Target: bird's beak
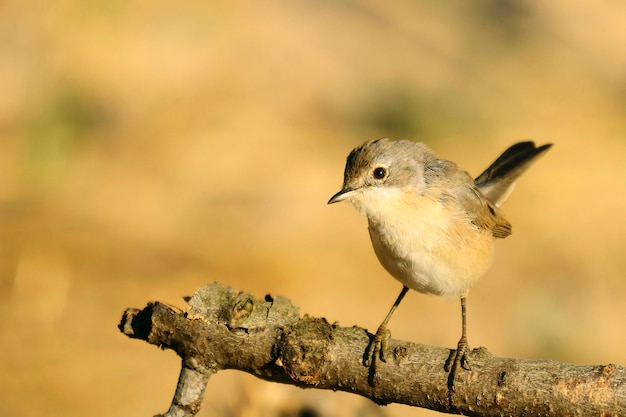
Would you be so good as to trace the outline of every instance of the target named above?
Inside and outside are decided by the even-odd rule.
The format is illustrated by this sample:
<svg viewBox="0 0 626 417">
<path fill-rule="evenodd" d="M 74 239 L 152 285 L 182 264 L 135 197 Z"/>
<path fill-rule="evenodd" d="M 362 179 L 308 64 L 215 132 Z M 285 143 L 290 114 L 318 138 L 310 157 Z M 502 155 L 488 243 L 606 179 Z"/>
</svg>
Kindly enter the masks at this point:
<svg viewBox="0 0 626 417">
<path fill-rule="evenodd" d="M 349 188 L 344 188 L 331 197 L 327 204 L 331 204 L 335 203 L 340 202 L 351 197 L 354 193 L 354 190 Z"/>
</svg>

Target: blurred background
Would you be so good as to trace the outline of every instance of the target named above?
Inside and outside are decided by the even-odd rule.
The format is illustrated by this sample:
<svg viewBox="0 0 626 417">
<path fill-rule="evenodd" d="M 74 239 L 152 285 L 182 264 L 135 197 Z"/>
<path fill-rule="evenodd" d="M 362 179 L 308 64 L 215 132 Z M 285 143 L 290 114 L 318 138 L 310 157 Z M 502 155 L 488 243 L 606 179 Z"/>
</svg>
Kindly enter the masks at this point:
<svg viewBox="0 0 626 417">
<path fill-rule="evenodd" d="M 579 364 L 626 364 L 626 279 L 626 221 L 626 3 L 514 0 L 376 2 L 372 1 L 206 2 L 59 0 L 53 4 L 37 0 L 29 2 L 7 1 L 0 5 L 0 248 L 0 416 L 148 416 L 168 410 L 181 364 L 175 354 L 123 336 L 116 327 L 124 310 L 158 300 L 184 307 L 183 297 L 214 280 L 261 297 L 267 293 L 289 297 L 301 312 L 375 330 L 401 288 L 376 261 L 363 219 L 349 204 L 326 206 L 327 199 L 340 188 L 347 153 L 362 141 L 380 137 L 417 139 L 476 175 L 510 144 L 525 138 L 556 146 L 525 175 L 503 208 L 514 229 L 513 236 L 499 242 L 494 267 L 473 289 L 468 300 L 469 344 L 506 357 L 547 358 Z M 379 407 L 352 395 L 273 385 L 232 370 L 212 377 L 200 416 L 430 416 L 438 413 L 397 405 Z M 410 292 L 389 326 L 395 338 L 453 348 L 460 337 L 459 302 Z"/>
</svg>

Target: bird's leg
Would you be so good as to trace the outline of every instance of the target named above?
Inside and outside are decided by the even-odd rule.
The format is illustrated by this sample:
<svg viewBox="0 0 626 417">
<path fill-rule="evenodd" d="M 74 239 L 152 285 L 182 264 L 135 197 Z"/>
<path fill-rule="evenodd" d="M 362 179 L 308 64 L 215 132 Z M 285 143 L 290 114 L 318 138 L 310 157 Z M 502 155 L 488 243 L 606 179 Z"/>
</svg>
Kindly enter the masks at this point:
<svg viewBox="0 0 626 417">
<path fill-rule="evenodd" d="M 451 355 L 444 367 L 445 371 L 449 372 L 448 385 L 450 391 L 454 391 L 454 378 L 459 365 L 464 369 L 471 370 L 471 369 L 467 355 L 469 350 L 467 339 L 466 320 L 466 302 L 467 292 L 461 296 L 462 329 L 462 334 L 457 346 L 457 348 L 453 356 Z"/>
<path fill-rule="evenodd" d="M 384 320 L 378 328 L 374 337 L 370 342 L 365 353 L 364 366 L 371 366 L 375 370 L 376 364 L 378 359 L 386 363 L 385 353 L 388 339 L 390 338 L 390 334 L 387 329 L 387 325 L 394 312 L 399 305 L 409 289 L 409 288 L 404 285 L 400 293 Z"/>
</svg>

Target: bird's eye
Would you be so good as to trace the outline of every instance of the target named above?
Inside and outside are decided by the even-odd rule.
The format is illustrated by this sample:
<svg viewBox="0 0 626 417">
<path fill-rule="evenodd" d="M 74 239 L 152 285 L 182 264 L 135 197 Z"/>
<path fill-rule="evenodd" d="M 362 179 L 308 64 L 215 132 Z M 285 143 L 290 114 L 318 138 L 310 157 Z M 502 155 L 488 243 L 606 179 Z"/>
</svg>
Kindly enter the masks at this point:
<svg viewBox="0 0 626 417">
<path fill-rule="evenodd" d="M 387 174 L 387 172 L 386 168 L 382 167 L 376 167 L 373 171 L 372 173 L 374 178 L 379 180 L 385 178 Z"/>
</svg>

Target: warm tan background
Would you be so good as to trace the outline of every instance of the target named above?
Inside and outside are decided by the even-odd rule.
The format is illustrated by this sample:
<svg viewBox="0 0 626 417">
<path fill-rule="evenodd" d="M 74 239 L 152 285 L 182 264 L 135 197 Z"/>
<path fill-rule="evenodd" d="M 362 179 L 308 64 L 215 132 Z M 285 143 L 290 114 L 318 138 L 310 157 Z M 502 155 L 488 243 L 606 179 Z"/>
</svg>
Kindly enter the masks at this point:
<svg viewBox="0 0 626 417">
<path fill-rule="evenodd" d="M 364 140 L 384 136 L 418 139 L 476 174 L 513 141 L 529 138 L 556 145 L 526 176 L 504 208 L 514 226 L 513 236 L 499 243 L 496 264 L 469 297 L 469 341 L 473 347 L 484 345 L 497 355 L 531 358 L 550 358 L 582 364 L 626 363 L 625 303 L 626 237 L 626 4 L 619 2 L 521 1 L 433 2 L 319 1 L 271 2 L 65 1 L 4 2 L 0 7 L 0 316 L 0 416 L 149 416 L 168 409 L 180 362 L 174 354 L 122 336 L 116 328 L 123 309 L 159 299 L 183 307 L 182 297 L 214 279 L 262 297 L 266 293 L 286 295 L 306 313 L 375 330 L 400 288 L 377 264 L 367 236 L 365 219 L 347 205 L 325 206 L 329 197 L 339 189 L 345 158 L 350 149 Z M 429 416 L 434 413 L 402 406 L 376 407 L 367 401 L 342 393 L 308 391 L 268 384 L 235 372 L 224 372 L 211 379 L 201 416 L 286 416 L 301 403 L 326 416 L 364 415 Z M 460 336 L 458 302 L 410 293 L 390 325 L 396 338 L 453 347 Z"/>
</svg>

